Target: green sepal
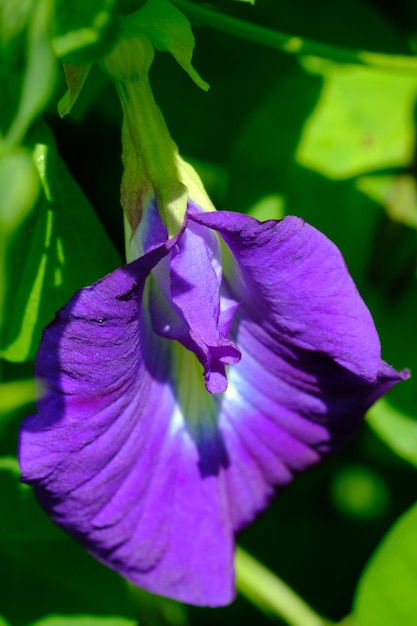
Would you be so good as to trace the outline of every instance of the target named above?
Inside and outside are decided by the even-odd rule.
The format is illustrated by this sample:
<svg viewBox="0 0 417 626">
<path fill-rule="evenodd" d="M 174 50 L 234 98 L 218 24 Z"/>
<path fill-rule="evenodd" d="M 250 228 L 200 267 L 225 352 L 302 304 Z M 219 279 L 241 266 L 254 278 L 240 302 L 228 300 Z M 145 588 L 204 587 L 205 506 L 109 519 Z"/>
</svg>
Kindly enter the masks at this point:
<svg viewBox="0 0 417 626">
<path fill-rule="evenodd" d="M 64 63 L 63 67 L 68 88 L 67 92 L 64 95 L 58 102 L 58 112 L 61 118 L 69 114 L 79 95 L 91 69 L 92 63 L 89 63 L 85 65 L 79 65 L 71 63 Z"/>
<path fill-rule="evenodd" d="M 125 17 L 123 22 L 124 28 L 133 32 L 140 32 L 147 36 L 157 50 L 170 52 L 178 63 L 188 74 L 195 84 L 205 91 L 209 90 L 209 84 L 203 80 L 192 64 L 192 58 L 195 42 L 193 34 L 188 20 L 179 10 L 166 0 L 149 0 L 140 10 Z"/>
<path fill-rule="evenodd" d="M 151 197 L 155 197 L 159 212 L 170 236 L 177 234 L 182 226 L 187 205 L 187 190 L 180 179 L 177 163 L 178 150 L 170 135 L 163 116 L 154 99 L 149 82 L 148 73 L 154 57 L 154 47 L 146 36 L 140 33 L 133 34 L 130 30 L 122 30 L 116 44 L 108 54 L 101 59 L 101 66 L 115 84 L 120 100 L 124 117 L 122 137 L 124 171 L 121 192 L 121 202 L 133 236 Z M 129 241 L 127 241 L 127 251 L 129 251 Z"/>
</svg>

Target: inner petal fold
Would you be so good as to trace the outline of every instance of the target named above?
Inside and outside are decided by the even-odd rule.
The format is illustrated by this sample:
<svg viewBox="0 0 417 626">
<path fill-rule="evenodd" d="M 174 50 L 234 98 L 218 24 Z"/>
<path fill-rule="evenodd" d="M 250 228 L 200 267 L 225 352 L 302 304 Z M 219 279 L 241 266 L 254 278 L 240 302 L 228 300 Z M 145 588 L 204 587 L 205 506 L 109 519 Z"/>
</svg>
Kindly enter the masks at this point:
<svg viewBox="0 0 417 626">
<path fill-rule="evenodd" d="M 154 330 L 160 335 L 178 341 L 195 354 L 202 365 L 206 388 L 211 393 L 222 393 L 227 387 L 226 365 L 236 365 L 241 357 L 240 352 L 234 343 L 228 336 L 238 304 L 227 292 L 222 282 L 221 249 L 217 235 L 211 230 L 194 223 L 190 223 L 167 258 L 163 260 L 153 272 L 154 280 L 151 284 L 149 301 Z"/>
</svg>

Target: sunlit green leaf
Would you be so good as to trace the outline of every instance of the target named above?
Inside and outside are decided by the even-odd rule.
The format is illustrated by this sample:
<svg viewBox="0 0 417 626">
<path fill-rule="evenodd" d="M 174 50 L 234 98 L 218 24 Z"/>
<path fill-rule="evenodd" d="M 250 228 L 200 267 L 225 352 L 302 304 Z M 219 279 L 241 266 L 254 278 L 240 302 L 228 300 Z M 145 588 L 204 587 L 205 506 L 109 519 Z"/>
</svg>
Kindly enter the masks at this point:
<svg viewBox="0 0 417 626">
<path fill-rule="evenodd" d="M 387 214 L 393 221 L 402 223 L 412 228 L 417 229 L 417 185 L 416 180 L 413 176 L 406 174 L 399 174 L 395 175 L 383 175 L 363 176 L 357 179 L 356 184 L 358 189 L 383 206 Z"/>
<path fill-rule="evenodd" d="M 38 168 L 44 188 L 41 200 L 17 232 L 8 254 L 9 277 L 6 298 L 4 331 L 1 343 L 1 356 L 11 361 L 23 361 L 33 358 L 40 338 L 42 328 L 53 319 L 55 312 L 62 307 L 76 290 L 93 282 L 116 267 L 120 262 L 115 250 L 88 201 L 70 175 L 57 153 L 51 135 L 42 131 L 36 150 Z"/>
<path fill-rule="evenodd" d="M 204 90 L 208 90 L 209 86 L 199 75 L 192 65 L 192 57 L 195 41 L 188 19 L 167 0 L 148 0 L 144 7 L 138 11 L 129 15 L 124 22 L 126 28 L 133 31 L 137 29 L 148 37 L 159 51 L 169 51 L 181 66 L 198 86 Z"/>
<path fill-rule="evenodd" d="M 266 196 L 278 194 L 282 198 L 286 214 L 298 215 L 322 231 L 339 246 L 344 255 L 350 271 L 361 288 L 369 258 L 369 246 L 381 213 L 381 208 L 356 189 L 353 180 L 335 181 L 299 165 L 294 158 L 304 122 L 314 108 L 320 93 L 321 83 L 318 77 L 305 74 L 298 67 L 293 67 L 280 77 L 248 118 L 235 146 L 232 156 L 229 195 L 226 206 L 238 210 L 248 210 Z"/>
<path fill-rule="evenodd" d="M 6 382 L 0 383 L 0 420 L 7 413 L 14 411 L 35 400 L 35 384 L 33 379 L 23 380 Z"/>
<path fill-rule="evenodd" d="M 250 215 L 260 221 L 264 221 L 270 219 L 281 220 L 284 216 L 285 198 L 277 194 L 272 194 L 263 197 L 250 208 L 249 213 Z"/>
<path fill-rule="evenodd" d="M 395 408 L 385 399 L 381 399 L 370 410 L 367 415 L 367 421 L 378 435 L 400 456 L 412 464 L 417 467 L 417 419 L 414 419 Z"/>
<path fill-rule="evenodd" d="M 359 583 L 356 596 L 354 613 L 356 626 L 415 626 L 417 613 L 417 505 L 414 505 L 391 529 L 378 547 L 365 569 Z"/>
<path fill-rule="evenodd" d="M 6 235 L 10 235 L 14 230 L 23 220 L 36 201 L 39 190 L 39 178 L 30 151 L 23 148 L 19 148 L 0 156 L 0 240 Z"/>
<path fill-rule="evenodd" d="M 39 177 L 36 171 L 30 152 L 23 148 L 17 148 L 0 156 L 0 337 L 4 320 L 5 296 L 9 279 L 6 266 L 8 250 L 11 236 L 27 215 L 35 203 L 39 192 Z"/>
<path fill-rule="evenodd" d="M 377 169 L 406 165 L 410 162 L 415 149 L 413 112 L 417 94 L 417 77 L 411 73 L 403 75 L 350 65 L 339 65 L 321 60 L 309 58 L 303 63 L 307 70 L 322 76 L 324 81 L 320 97 L 313 112 L 305 123 L 296 155 L 298 163 L 331 178 L 346 178 Z"/>
</svg>

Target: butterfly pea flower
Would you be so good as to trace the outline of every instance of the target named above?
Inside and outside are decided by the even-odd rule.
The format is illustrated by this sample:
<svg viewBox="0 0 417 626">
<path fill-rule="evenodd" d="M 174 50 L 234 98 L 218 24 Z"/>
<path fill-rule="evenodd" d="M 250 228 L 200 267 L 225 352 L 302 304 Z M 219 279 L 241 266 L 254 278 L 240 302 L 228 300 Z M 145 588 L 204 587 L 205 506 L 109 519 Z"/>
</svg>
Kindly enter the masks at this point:
<svg viewBox="0 0 417 626">
<path fill-rule="evenodd" d="M 349 274 L 339 250 L 324 235 L 297 217 L 259 222 L 250 216 L 228 211 L 204 212 L 190 199 L 181 231 L 171 238 L 152 202 L 145 213 L 139 235 L 141 252 L 138 258 L 75 294 L 44 331 L 36 361 L 36 375 L 47 389 L 37 406 L 39 412 L 25 419 L 20 432 L 20 460 L 23 481 L 33 485 L 37 498 L 55 522 L 81 542 L 99 560 L 146 590 L 192 604 L 216 606 L 230 602 L 234 595 L 234 545 L 236 532 L 248 525 L 270 500 L 297 476 L 346 443 L 357 430 L 368 407 L 408 373 L 397 372 L 381 360 L 379 339 L 372 319 Z"/>
</svg>

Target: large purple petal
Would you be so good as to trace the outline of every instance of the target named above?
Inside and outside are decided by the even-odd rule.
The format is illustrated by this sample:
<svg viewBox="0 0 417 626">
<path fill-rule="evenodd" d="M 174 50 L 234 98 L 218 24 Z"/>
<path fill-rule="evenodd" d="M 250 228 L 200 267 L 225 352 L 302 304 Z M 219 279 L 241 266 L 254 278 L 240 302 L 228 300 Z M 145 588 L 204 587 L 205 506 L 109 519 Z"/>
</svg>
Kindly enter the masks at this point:
<svg viewBox="0 0 417 626">
<path fill-rule="evenodd" d="M 23 480 L 33 485 L 40 501 L 55 521 L 81 541 L 95 556 L 137 584 L 151 591 L 191 603 L 213 605 L 229 603 L 233 596 L 233 535 L 228 516 L 228 504 L 224 485 L 209 471 L 213 461 L 211 452 L 200 453 L 199 447 L 202 436 L 198 427 L 186 429 L 172 373 L 185 349 L 179 346 L 171 352 L 172 343 L 153 334 L 143 298 L 145 280 L 153 265 L 168 251 L 162 247 L 138 261 L 117 270 L 92 286 L 80 291 L 45 329 L 36 363 L 36 374 L 47 383 L 47 392 L 38 405 L 39 413 L 26 419 L 20 433 L 20 460 Z M 191 397 L 191 402 L 199 414 L 206 412 L 204 404 L 199 408 Z M 184 389 L 181 402 L 188 402 L 189 390 Z"/>
<path fill-rule="evenodd" d="M 227 483 L 233 528 L 242 528 L 265 506 L 277 487 L 285 487 L 295 475 L 313 465 L 348 441 L 359 425 L 368 407 L 394 384 L 408 376 L 407 372 L 398 373 L 381 361 L 379 340 L 370 314 L 357 291 L 338 250 L 324 235 L 297 218 L 260 223 L 250 217 L 228 212 L 204 214 L 190 211 L 190 219 L 218 231 L 233 253 L 233 259 L 225 260 L 228 270 L 228 285 L 235 299 L 241 302 L 232 327 L 233 337 L 242 354 L 241 362 L 228 370 L 229 385 L 222 398 L 219 425 L 231 463 L 227 470 Z"/>
</svg>

